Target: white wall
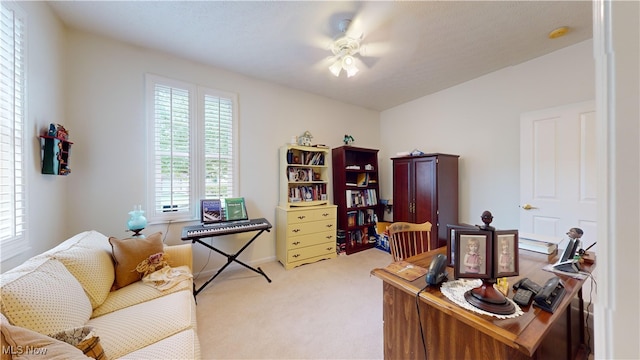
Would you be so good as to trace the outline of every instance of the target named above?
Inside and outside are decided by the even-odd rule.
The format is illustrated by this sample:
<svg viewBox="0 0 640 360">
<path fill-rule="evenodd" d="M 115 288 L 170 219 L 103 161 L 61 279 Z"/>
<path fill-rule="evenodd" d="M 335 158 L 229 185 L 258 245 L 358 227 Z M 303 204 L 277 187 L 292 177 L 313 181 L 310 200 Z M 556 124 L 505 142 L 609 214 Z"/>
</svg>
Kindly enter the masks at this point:
<svg viewBox="0 0 640 360">
<path fill-rule="evenodd" d="M 26 122 L 25 126 L 26 132 L 25 144 L 26 148 L 26 169 L 28 231 L 29 251 L 9 259 L 2 263 L 2 270 L 9 269 L 21 263 L 29 257 L 52 247 L 61 241 L 66 234 L 67 190 L 68 178 L 41 174 L 40 146 L 38 136 L 47 128 L 49 123 L 66 123 L 64 104 L 64 85 L 65 79 L 64 66 L 65 56 L 64 52 L 65 36 L 63 28 L 55 16 L 50 12 L 48 7 L 41 4 L 29 2 L 19 2 L 17 6 L 23 9 L 27 17 L 27 77 Z"/>
<path fill-rule="evenodd" d="M 95 229 L 109 236 L 125 237 L 127 213 L 136 204 L 145 204 L 146 181 L 145 176 L 145 124 L 144 73 L 152 73 L 238 94 L 240 129 L 240 195 L 247 199 L 249 212 L 252 217 L 264 217 L 275 225 L 275 209 L 278 204 L 278 148 L 306 130 L 312 132 L 314 143 L 322 143 L 332 147 L 340 146 L 345 133 L 353 134 L 358 146 L 379 148 L 379 113 L 268 83 L 164 54 L 147 50 L 86 33 L 71 31 L 68 35 L 68 84 L 65 95 L 69 126 L 74 144 L 71 156 L 72 173 L 68 180 L 73 193 L 68 202 L 68 235 L 89 229 Z M 244 261 L 259 262 L 275 259 L 275 230 L 262 235 L 243 255 Z M 194 269 L 199 270 L 207 260 L 208 251 L 197 244 L 194 248 Z M 181 243 L 180 232 L 185 223 L 177 223 L 170 226 L 166 242 L 172 244 Z M 239 245 L 228 239 L 213 240 L 223 248 L 236 251 Z M 226 259 L 214 254 L 206 269 L 218 268 Z M 145 232 L 160 231 L 167 233 L 166 224 L 149 227 Z"/>
<path fill-rule="evenodd" d="M 517 228 L 519 223 L 519 129 L 520 113 L 581 101 L 594 99 L 594 64 L 591 39 L 589 40 L 521 64 L 497 71 L 459 85 L 396 107 L 381 113 L 381 170 L 383 174 L 381 197 L 392 198 L 392 171 L 390 158 L 400 151 L 410 151 L 416 148 L 426 153 L 439 152 L 460 155 L 459 210 L 460 221 L 475 224 L 481 223 L 480 216 L 484 210 L 490 210 L 494 217 L 493 225 L 500 228 Z"/>
<path fill-rule="evenodd" d="M 594 0 L 594 53 L 596 57 L 596 67 L 599 147 L 599 168 L 598 216 L 603 226 L 598 226 L 599 239 L 605 239 L 606 247 L 599 249 L 596 273 L 598 280 L 598 300 L 595 305 L 595 355 L 597 359 L 640 359 L 640 308 L 637 301 L 640 296 L 640 268 L 638 261 L 640 257 L 640 243 L 638 239 L 638 224 L 640 220 L 640 134 L 640 35 L 640 2 L 633 2 Z"/>
</svg>

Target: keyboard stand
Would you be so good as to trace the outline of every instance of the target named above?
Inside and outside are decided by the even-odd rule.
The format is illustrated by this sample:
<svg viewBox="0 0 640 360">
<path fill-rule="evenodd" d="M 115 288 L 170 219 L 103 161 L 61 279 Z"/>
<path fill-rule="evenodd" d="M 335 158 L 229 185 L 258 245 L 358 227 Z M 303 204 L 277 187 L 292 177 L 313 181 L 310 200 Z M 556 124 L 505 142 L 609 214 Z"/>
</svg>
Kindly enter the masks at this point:
<svg viewBox="0 0 640 360">
<path fill-rule="evenodd" d="M 267 228 L 258 230 L 252 229 L 242 229 L 233 232 L 217 235 L 211 235 L 204 237 L 183 238 L 183 240 L 191 240 L 192 243 L 198 243 L 226 257 L 227 257 L 227 263 L 220 268 L 216 273 L 197 289 L 195 287 L 195 282 L 193 293 L 195 298 L 198 294 L 233 262 L 240 264 L 246 268 L 264 276 L 269 283 L 273 282 L 260 267 L 255 268 L 239 260 L 238 257 L 249 245 L 265 231 L 270 232 L 271 225 Z M 234 254 L 228 254 L 201 240 L 207 237 L 214 237 L 222 235 L 227 235 L 241 233 L 251 231 L 259 231 L 250 240 L 245 243 L 243 247 Z"/>
</svg>

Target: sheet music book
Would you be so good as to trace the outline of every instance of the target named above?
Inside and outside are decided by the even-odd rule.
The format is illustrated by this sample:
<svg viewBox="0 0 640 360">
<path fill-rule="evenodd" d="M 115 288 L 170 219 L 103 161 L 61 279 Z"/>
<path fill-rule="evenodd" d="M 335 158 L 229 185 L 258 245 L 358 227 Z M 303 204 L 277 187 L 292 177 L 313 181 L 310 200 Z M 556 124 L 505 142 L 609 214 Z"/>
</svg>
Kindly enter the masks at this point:
<svg viewBox="0 0 640 360">
<path fill-rule="evenodd" d="M 246 208 L 245 200 L 242 196 L 235 198 L 213 199 L 205 199 L 201 200 L 201 223 L 204 225 L 212 225 L 232 221 L 247 221 L 249 220 Z"/>
</svg>

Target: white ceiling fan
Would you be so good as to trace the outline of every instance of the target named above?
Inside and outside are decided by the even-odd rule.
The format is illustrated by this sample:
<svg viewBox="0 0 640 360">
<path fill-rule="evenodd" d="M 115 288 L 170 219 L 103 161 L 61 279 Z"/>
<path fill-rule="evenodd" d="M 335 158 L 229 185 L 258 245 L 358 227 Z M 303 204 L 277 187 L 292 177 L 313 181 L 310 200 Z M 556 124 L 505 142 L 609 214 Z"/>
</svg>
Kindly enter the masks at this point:
<svg viewBox="0 0 640 360">
<path fill-rule="evenodd" d="M 379 27 L 384 20 L 389 4 L 384 6 L 370 7 L 362 9 L 357 16 L 352 19 L 347 18 L 342 20 L 338 23 L 339 35 L 335 37 L 329 46 L 329 49 L 333 55 L 328 58 L 330 62 L 329 69 L 334 76 L 339 77 L 343 69 L 346 73 L 348 78 L 357 74 L 360 69 L 367 66 L 361 59 L 361 57 L 378 57 L 388 51 L 389 47 L 389 43 L 362 43 L 365 36 L 365 31 L 370 32 Z"/>
</svg>

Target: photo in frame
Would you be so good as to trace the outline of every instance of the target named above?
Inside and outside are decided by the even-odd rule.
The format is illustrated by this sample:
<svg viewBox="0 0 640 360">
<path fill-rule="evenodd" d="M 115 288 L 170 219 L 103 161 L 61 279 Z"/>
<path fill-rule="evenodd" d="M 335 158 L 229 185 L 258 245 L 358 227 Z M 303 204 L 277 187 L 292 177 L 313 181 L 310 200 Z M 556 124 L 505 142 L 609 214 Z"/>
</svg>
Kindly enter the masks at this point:
<svg viewBox="0 0 640 360">
<path fill-rule="evenodd" d="M 494 254 L 493 258 L 498 260 L 494 262 L 494 273 L 496 278 L 519 275 L 519 260 L 518 256 L 519 252 L 518 239 L 518 230 L 495 230 L 494 233 L 495 239 Z"/>
<path fill-rule="evenodd" d="M 447 258 L 447 266 L 453 267 L 455 263 L 455 235 L 456 231 L 461 230 L 475 230 L 479 229 L 476 226 L 468 224 L 463 224 L 457 225 L 447 224 L 447 250 L 446 254 Z"/>
<path fill-rule="evenodd" d="M 454 244 L 455 251 L 454 274 L 455 279 L 462 278 L 489 279 L 492 277 L 493 269 L 493 235 L 492 231 L 479 230 L 456 230 Z"/>
</svg>

